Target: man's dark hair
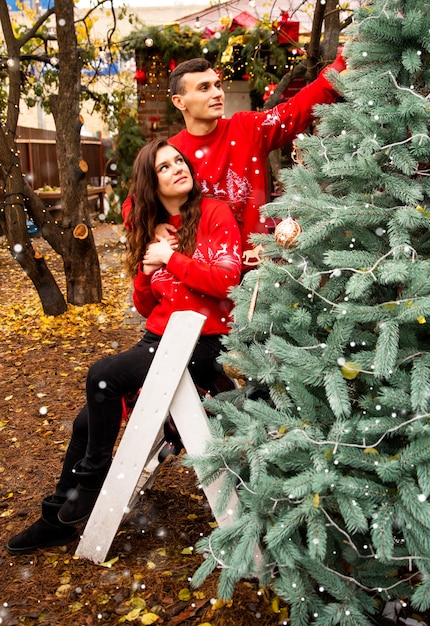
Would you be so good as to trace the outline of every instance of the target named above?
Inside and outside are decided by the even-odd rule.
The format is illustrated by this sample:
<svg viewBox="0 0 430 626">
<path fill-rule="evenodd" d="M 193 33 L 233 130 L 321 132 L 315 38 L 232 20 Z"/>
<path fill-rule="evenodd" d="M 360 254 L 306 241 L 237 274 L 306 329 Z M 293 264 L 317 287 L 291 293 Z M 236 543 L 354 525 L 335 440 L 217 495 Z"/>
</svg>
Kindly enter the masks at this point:
<svg viewBox="0 0 430 626">
<path fill-rule="evenodd" d="M 185 74 L 192 73 L 204 72 L 209 69 L 212 69 L 211 63 L 203 58 L 194 58 L 180 63 L 172 72 L 170 76 L 170 96 L 177 94 L 182 95 L 184 94 L 184 88 L 182 79 Z"/>
</svg>

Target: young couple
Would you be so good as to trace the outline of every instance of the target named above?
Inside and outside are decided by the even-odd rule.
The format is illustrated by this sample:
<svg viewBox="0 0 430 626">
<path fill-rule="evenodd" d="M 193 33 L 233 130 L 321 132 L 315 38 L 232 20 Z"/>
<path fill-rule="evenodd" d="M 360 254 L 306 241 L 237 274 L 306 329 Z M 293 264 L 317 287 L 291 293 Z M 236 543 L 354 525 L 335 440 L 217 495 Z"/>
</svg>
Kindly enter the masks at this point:
<svg viewBox="0 0 430 626">
<path fill-rule="evenodd" d="M 177 66 L 171 76 L 171 96 L 174 104 L 183 114 L 187 128 L 171 139 L 152 142 L 140 150 L 134 164 L 131 192 L 123 210 L 127 231 L 127 266 L 134 280 L 134 304 L 146 321 L 146 331 L 137 345 L 125 352 L 102 359 L 89 368 L 86 386 L 86 404 L 74 420 L 72 434 L 55 492 L 42 500 L 42 516 L 7 542 L 9 554 L 24 554 L 43 547 L 67 544 L 78 537 L 76 525 L 88 518 L 111 463 L 113 448 L 120 428 L 123 397 L 141 387 L 172 311 L 195 310 L 207 318 L 188 367 L 196 385 L 210 391 L 219 373 L 217 358 L 222 350 L 221 337 L 228 332 L 232 303 L 228 296 L 230 288 L 240 283 L 243 247 L 249 248 L 249 233 L 263 231 L 267 226 L 259 214 L 259 207 L 267 201 L 268 177 L 265 163 L 268 153 L 290 141 L 310 124 L 314 104 L 335 101 L 338 95 L 325 77 L 328 67 L 317 79 L 286 103 L 265 112 L 238 112 L 230 119 L 224 119 L 224 93 L 219 76 L 204 59 L 192 59 Z M 340 71 L 346 67 L 339 56 L 333 66 Z"/>
</svg>

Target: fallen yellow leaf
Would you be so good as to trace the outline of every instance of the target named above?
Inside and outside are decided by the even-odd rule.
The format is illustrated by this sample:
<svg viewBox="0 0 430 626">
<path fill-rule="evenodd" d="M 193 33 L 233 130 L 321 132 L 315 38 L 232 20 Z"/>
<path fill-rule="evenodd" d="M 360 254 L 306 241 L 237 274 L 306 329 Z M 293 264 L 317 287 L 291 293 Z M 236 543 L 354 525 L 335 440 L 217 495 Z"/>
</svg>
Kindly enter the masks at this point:
<svg viewBox="0 0 430 626">
<path fill-rule="evenodd" d="M 121 621 L 129 621 L 131 622 L 135 620 L 140 616 L 141 610 L 140 608 L 136 608 L 134 609 L 133 609 L 128 613 L 124 617 Z"/>
<path fill-rule="evenodd" d="M 283 624 L 283 623 L 287 623 L 287 621 L 289 617 L 289 611 L 288 607 L 283 607 L 280 611 L 278 623 Z"/>
<path fill-rule="evenodd" d="M 109 603 L 110 599 L 110 595 L 108 593 L 102 592 L 104 593 L 101 593 L 97 596 L 96 601 L 97 605 L 105 605 Z"/>
<path fill-rule="evenodd" d="M 70 583 L 71 577 L 70 573 L 65 573 L 61 576 L 60 581 L 62 584 L 66 584 Z"/>
<path fill-rule="evenodd" d="M 134 596 L 131 601 L 132 606 L 135 608 L 139 608 L 141 611 L 146 609 L 146 602 L 144 598 L 141 598 L 137 596 Z"/>
<path fill-rule="evenodd" d="M 220 599 L 216 599 L 211 605 L 211 609 L 214 611 L 219 609 L 225 606 L 229 606 L 228 602 L 223 601 L 225 600 Z M 230 606 L 232 605 L 232 601 L 230 601 Z"/>
<path fill-rule="evenodd" d="M 188 588 L 184 588 L 180 590 L 178 594 L 178 598 L 183 601 L 187 601 L 191 599 L 191 594 L 189 589 Z"/>
<path fill-rule="evenodd" d="M 69 584 L 63 584 L 65 585 L 60 585 L 55 592 L 55 595 L 59 598 L 63 598 L 68 596 L 71 590 L 71 585 Z"/>
<path fill-rule="evenodd" d="M 195 591 L 194 593 L 193 591 L 193 596 L 197 599 L 204 599 L 206 597 L 204 592 L 202 591 Z"/>
<path fill-rule="evenodd" d="M 141 623 L 145 625 L 150 625 L 160 620 L 159 616 L 154 613 L 147 613 L 143 615 L 140 618 Z"/>
<path fill-rule="evenodd" d="M 113 557 L 113 558 L 100 564 L 101 567 L 111 568 L 119 559 L 119 557 Z"/>
</svg>

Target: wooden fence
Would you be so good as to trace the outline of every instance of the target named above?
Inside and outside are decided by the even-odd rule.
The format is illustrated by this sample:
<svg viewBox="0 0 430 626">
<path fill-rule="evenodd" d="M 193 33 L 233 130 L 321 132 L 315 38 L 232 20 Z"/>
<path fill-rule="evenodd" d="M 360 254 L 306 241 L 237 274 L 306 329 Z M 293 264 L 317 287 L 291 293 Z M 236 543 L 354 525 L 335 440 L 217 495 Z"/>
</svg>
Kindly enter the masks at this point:
<svg viewBox="0 0 430 626">
<path fill-rule="evenodd" d="M 59 187 L 59 178 L 56 151 L 56 138 L 55 131 L 49 131 L 19 127 L 17 143 L 20 151 L 20 160 L 22 169 L 32 189 L 38 189 L 45 186 L 54 187 Z M 108 156 L 106 154 L 111 146 L 109 141 L 101 139 L 82 137 L 81 141 L 83 157 L 88 165 L 87 184 L 97 187 L 103 184 Z"/>
</svg>

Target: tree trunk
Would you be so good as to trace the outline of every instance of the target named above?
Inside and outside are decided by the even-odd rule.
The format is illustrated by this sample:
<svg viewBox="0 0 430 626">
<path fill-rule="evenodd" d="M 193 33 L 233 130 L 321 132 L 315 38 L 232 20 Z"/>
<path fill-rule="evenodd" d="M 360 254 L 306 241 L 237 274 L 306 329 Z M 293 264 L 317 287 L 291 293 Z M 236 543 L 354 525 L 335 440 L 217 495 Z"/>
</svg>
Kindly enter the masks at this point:
<svg viewBox="0 0 430 626">
<path fill-rule="evenodd" d="M 338 0 L 327 0 L 324 21 L 324 38 L 321 47 L 321 53 L 324 61 L 331 61 L 336 57 L 339 44 L 339 37 L 341 28 L 339 10 Z"/>
<path fill-rule="evenodd" d="M 333 61 L 337 53 L 340 29 L 339 8 L 336 0 L 327 0 L 323 2 L 317 0 L 312 25 L 311 35 L 307 53 L 307 59 L 299 63 L 289 72 L 282 77 L 275 90 L 267 100 L 264 107 L 266 109 L 272 108 L 278 104 L 284 91 L 295 78 L 304 77 L 307 84 L 317 79 L 318 71 L 328 62 Z M 273 179 L 278 182 L 281 165 L 279 150 L 269 153 L 268 163 Z M 321 44 L 322 25 L 324 24 L 324 39 Z"/>
<path fill-rule="evenodd" d="M 99 262 L 91 227 L 87 194 L 86 165 L 83 160 L 80 139 L 80 132 L 82 125 L 79 114 L 81 75 L 81 63 L 77 45 L 74 21 L 74 6 L 72 0 L 56 0 L 55 7 L 59 53 L 59 94 L 51 97 L 51 107 L 56 125 L 56 144 L 60 183 L 62 194 L 62 214 L 61 223 L 64 240 L 63 257 L 67 288 L 67 299 L 71 304 L 80 305 L 101 301 L 102 289 Z"/>
<path fill-rule="evenodd" d="M 320 45 L 322 28 L 326 9 L 326 1 L 322 2 L 322 0 L 317 0 L 312 25 L 311 35 L 307 53 L 308 61 L 306 75 L 306 82 L 309 83 L 313 81 L 317 76 L 320 63 Z"/>
<path fill-rule="evenodd" d="M 26 215 L 24 203 L 24 187 L 22 174 L 21 176 L 7 177 L 4 180 L 3 194 L 4 200 L 4 217 L 2 221 L 3 228 L 12 256 L 20 265 L 34 285 L 38 293 L 44 313 L 48 315 L 57 316 L 67 311 L 67 304 L 57 284 L 42 255 L 33 248 L 32 242 L 28 234 L 26 223 Z M 13 157 L 17 162 L 14 167 L 20 168 L 18 157 Z M 11 144 L 15 143 L 11 140 Z"/>
</svg>

